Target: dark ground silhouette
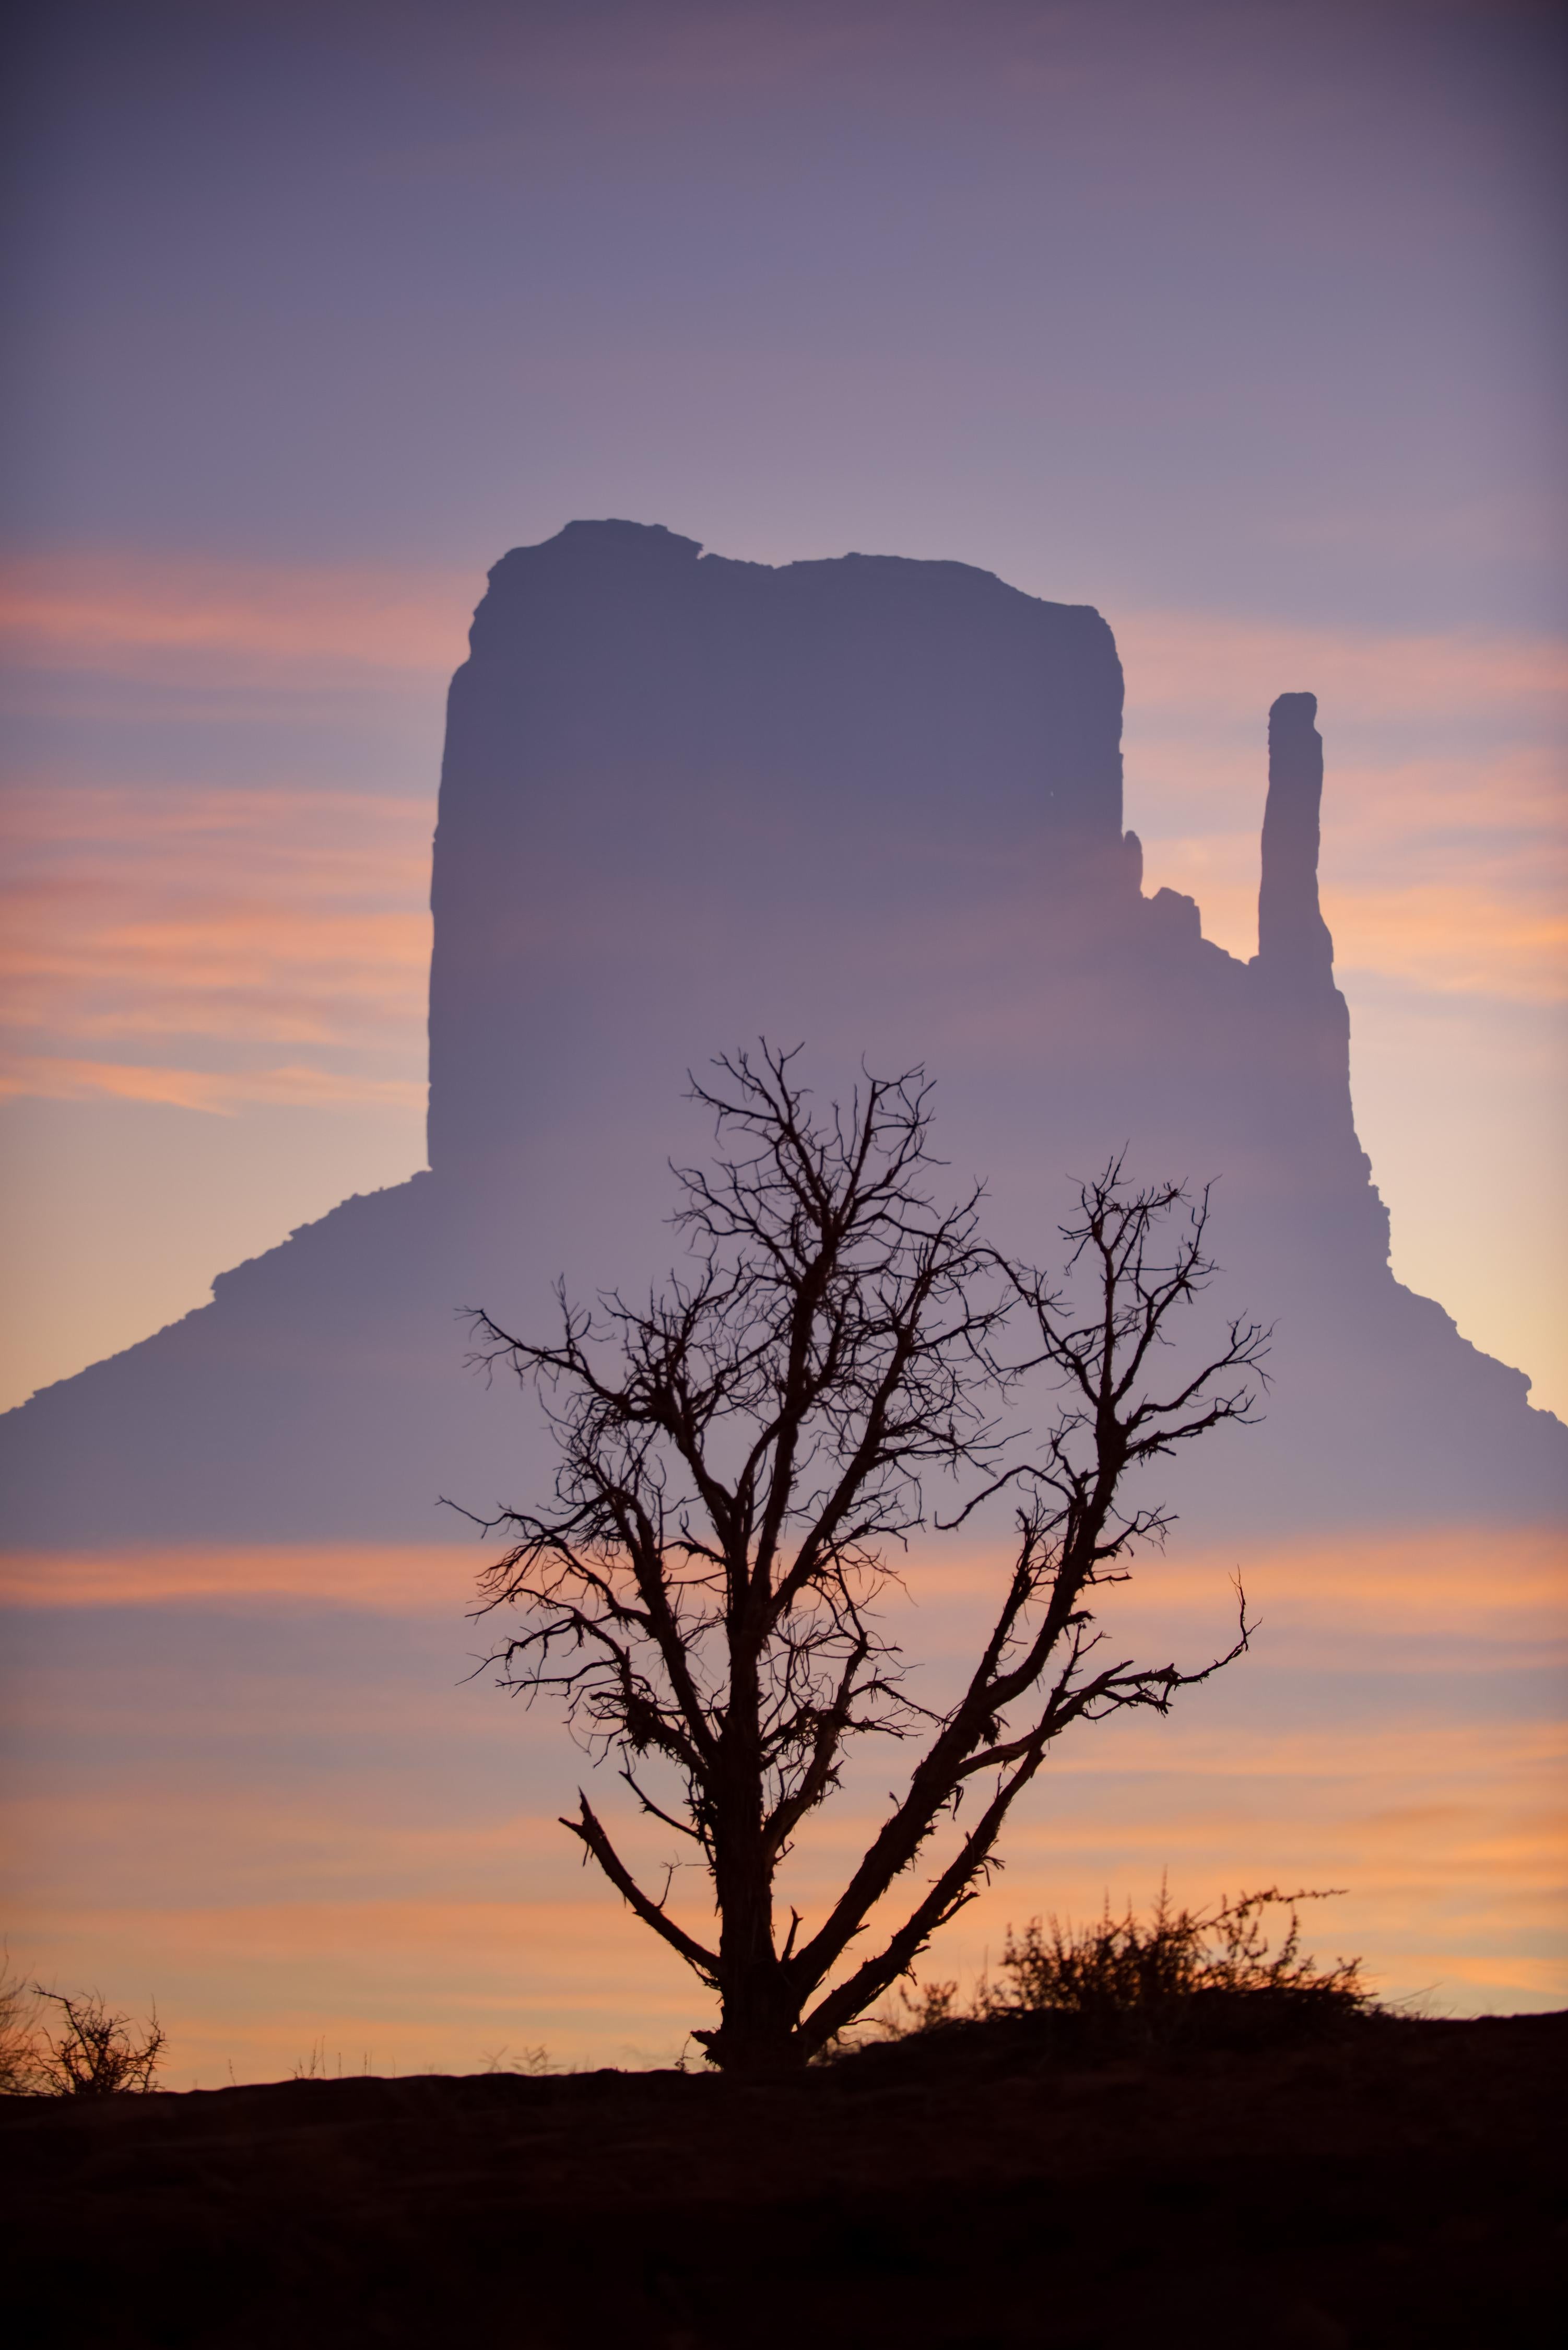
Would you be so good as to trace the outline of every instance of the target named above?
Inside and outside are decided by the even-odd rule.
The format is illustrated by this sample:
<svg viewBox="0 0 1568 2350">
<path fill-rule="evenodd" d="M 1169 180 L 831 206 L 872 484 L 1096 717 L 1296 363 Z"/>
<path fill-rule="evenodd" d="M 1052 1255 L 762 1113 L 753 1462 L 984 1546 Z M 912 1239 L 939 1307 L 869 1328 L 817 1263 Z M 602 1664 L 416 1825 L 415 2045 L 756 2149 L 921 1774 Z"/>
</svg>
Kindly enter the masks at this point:
<svg viewBox="0 0 1568 2350">
<path fill-rule="evenodd" d="M 1568 2015 L 1449 2023 L 1373 2019 L 1295 2046 L 1074 2058 L 1008 2028 L 909 2040 L 774 2087 L 682 2074 L 319 2081 L 103 2101 L 0 2100 L 7 2297 L 18 2345 L 108 2350 L 274 2350 L 274 2345 L 505 2344 L 509 2350 L 1497 2350 L 1541 2341 L 1560 2298 L 1567 2187 L 1561 2126 Z"/>
<path fill-rule="evenodd" d="M 1232 1303 L 1277 1324 L 1270 1419 L 1173 1486 L 1188 1530 L 1229 1535 L 1345 1523 L 1538 1519 L 1563 1505 L 1568 1430 L 1527 1405 L 1525 1379 L 1465 1344 L 1439 1306 L 1400 1287 L 1387 1266 L 1387 1222 L 1353 1128 L 1345 1014 L 1316 896 L 1321 754 L 1311 694 L 1282 693 L 1271 715 L 1259 955 L 1243 963 L 1205 940 L 1191 899 L 1141 889 L 1141 850 L 1121 819 L 1121 672 L 1108 627 L 1091 608 L 1042 602 L 967 566 L 857 556 L 775 568 L 720 559 L 661 528 L 582 522 L 497 564 L 452 691 L 434 863 L 429 1172 L 335 1211 L 214 1283 L 214 1303 L 122 1355 L 46 1390 L 0 1427 L 9 1541 L 27 1544 L 441 1536 L 441 1492 L 490 1505 L 536 1481 L 514 1399 L 465 1378 L 456 1305 L 481 1302 L 514 1327 L 537 1327 L 554 1276 L 642 1287 L 668 1265 L 663 1166 L 705 1139 L 679 1105 L 685 1070 L 763 1035 L 808 1044 L 813 1072 L 924 1065 L 938 1082 L 939 1138 L 958 1179 L 984 1174 L 999 1244 L 1043 1259 L 1080 1179 L 1126 1145 L 1135 1177 L 1220 1178 L 1213 1234 Z"/>
</svg>

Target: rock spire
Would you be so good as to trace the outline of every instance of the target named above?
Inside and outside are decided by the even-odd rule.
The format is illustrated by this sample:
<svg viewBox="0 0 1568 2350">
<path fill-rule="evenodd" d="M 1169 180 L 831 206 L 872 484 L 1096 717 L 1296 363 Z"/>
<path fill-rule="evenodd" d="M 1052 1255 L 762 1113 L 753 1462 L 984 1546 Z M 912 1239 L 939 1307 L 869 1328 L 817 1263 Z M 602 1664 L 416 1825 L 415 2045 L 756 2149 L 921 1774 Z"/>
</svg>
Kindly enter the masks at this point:
<svg viewBox="0 0 1568 2350">
<path fill-rule="evenodd" d="M 1279 695 L 1269 712 L 1269 784 L 1262 838 L 1262 875 L 1259 902 L 1259 965 L 1267 975 L 1289 983 L 1318 981 L 1325 987 L 1333 986 L 1334 943 L 1319 907 L 1318 868 L 1324 764 L 1323 741 L 1315 727 L 1316 698 L 1310 692 Z"/>
</svg>

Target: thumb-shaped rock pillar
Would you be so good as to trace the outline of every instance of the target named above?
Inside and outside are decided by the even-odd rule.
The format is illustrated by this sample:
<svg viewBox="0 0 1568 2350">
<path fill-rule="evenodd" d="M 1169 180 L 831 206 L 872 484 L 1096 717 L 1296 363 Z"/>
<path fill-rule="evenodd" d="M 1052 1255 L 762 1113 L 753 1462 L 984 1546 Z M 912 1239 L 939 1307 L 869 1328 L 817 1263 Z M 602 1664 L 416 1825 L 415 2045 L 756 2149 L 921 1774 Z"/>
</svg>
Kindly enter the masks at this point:
<svg viewBox="0 0 1568 2350">
<path fill-rule="evenodd" d="M 1269 786 L 1262 838 L 1262 876 L 1259 903 L 1259 964 L 1269 976 L 1293 982 L 1316 979 L 1333 985 L 1334 941 L 1320 912 L 1317 875 L 1324 763 L 1322 739 L 1315 728 L 1316 699 L 1312 693 L 1283 693 L 1272 703 L 1269 717 Z"/>
</svg>

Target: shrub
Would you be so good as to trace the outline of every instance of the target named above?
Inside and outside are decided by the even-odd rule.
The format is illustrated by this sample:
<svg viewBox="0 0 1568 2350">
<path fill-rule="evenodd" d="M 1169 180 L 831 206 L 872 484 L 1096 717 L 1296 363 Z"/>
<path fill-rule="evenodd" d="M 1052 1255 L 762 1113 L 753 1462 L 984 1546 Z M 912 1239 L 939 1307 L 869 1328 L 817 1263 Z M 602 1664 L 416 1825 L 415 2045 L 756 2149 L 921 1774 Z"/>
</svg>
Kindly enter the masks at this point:
<svg viewBox="0 0 1568 2350">
<path fill-rule="evenodd" d="M 33 2039 L 37 2089 L 46 2095 L 94 2096 L 150 2092 L 167 2037 L 154 2012 L 140 2042 L 131 2036 L 130 2016 L 111 2011 L 98 1992 L 75 1997 L 35 1988 L 36 1996 L 59 2009 L 65 2022 L 57 2034 L 40 2029 Z"/>
<path fill-rule="evenodd" d="M 29 2095 L 40 2088 L 36 2030 L 38 1994 L 34 1987 L 11 1973 L 8 1959 L 0 1964 L 0 2095 Z"/>
<path fill-rule="evenodd" d="M 1031 1919 L 1020 1934 L 1009 1928 L 997 1978 L 982 1977 L 968 2009 L 960 2007 L 954 1982 L 928 1983 L 900 1993 L 901 2012 L 877 2018 L 875 2036 L 886 2041 L 1015 2024 L 1064 2055 L 1179 2044 L 1214 2046 L 1263 2045 L 1306 2037 L 1368 2012 L 1373 2003 L 1357 1959 L 1324 1967 L 1301 1949 L 1300 1903 L 1331 1897 L 1323 1891 L 1267 1888 L 1201 1911 L 1176 1908 L 1164 1886 L 1146 1923 L 1130 1908 L 1118 1918 L 1107 1908 L 1095 1926 L 1077 1928 L 1054 1918 Z M 1282 1911 L 1285 1928 L 1273 1947 L 1271 1929 Z"/>
<path fill-rule="evenodd" d="M 1324 1969 L 1301 1949 L 1300 1903 L 1331 1897 L 1317 1891 L 1282 1892 L 1277 1887 L 1242 1896 L 1207 1912 L 1174 1908 L 1164 1886 L 1147 1925 L 1130 1908 L 1118 1918 L 1107 1908 L 1096 1926 L 1076 1929 L 1053 1918 L 1031 1920 L 1020 1936 L 1009 1929 L 997 1983 L 982 1981 L 974 2011 L 981 2016 L 1051 2012 L 1077 2018 L 1091 2033 L 1159 2041 L 1199 2034 L 1207 2039 L 1262 2036 L 1304 2030 L 1363 2012 L 1371 2000 L 1356 1959 Z M 1270 1912 L 1283 1910 L 1287 1923 L 1277 1948 L 1271 1950 Z"/>
</svg>

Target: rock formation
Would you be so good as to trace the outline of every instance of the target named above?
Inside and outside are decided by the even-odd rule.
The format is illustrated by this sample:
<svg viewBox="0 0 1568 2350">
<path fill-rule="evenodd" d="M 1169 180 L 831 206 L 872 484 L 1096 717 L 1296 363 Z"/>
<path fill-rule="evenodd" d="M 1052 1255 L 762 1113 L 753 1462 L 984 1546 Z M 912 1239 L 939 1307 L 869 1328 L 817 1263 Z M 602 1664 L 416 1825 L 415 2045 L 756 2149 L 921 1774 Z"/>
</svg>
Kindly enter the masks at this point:
<svg viewBox="0 0 1568 2350">
<path fill-rule="evenodd" d="M 1307 998 L 1315 981 L 1319 996 L 1333 986 L 1334 942 L 1319 910 L 1316 879 L 1321 835 L 1321 806 L 1324 775 L 1323 745 L 1315 726 L 1316 701 L 1311 693 L 1289 693 L 1279 696 L 1269 714 L 1269 790 L 1262 827 L 1258 966 L 1267 977 Z"/>
<path fill-rule="evenodd" d="M 985 1173 L 999 1241 L 1045 1260 L 1077 1176 L 1125 1146 L 1137 1170 L 1219 1180 L 1215 1233 L 1228 1275 L 1216 1305 L 1246 1305 L 1278 1328 L 1269 1422 L 1194 1463 L 1180 1505 L 1210 1530 L 1394 1515 L 1535 1517 L 1562 1502 L 1568 1430 L 1527 1406 L 1525 1379 L 1468 1347 L 1441 1310 L 1393 1281 L 1385 1214 L 1353 1128 L 1347 1027 L 1315 883 L 1324 760 L 1311 694 L 1282 694 L 1271 713 L 1258 957 L 1245 965 L 1202 938 L 1198 907 L 1166 889 L 1145 897 L 1137 840 L 1121 828 L 1121 673 L 1109 629 L 1091 608 L 1040 602 L 969 567 L 855 556 L 772 569 L 702 555 L 694 542 L 628 523 L 581 523 L 496 565 L 452 691 L 434 860 L 429 1172 L 334 1212 L 215 1283 L 213 1304 L 5 1417 L 8 1538 L 31 1544 L 439 1534 L 436 1495 L 516 1496 L 543 1468 L 514 1395 L 487 1392 L 463 1371 L 459 1306 L 478 1303 L 537 1327 L 558 1272 L 577 1290 L 645 1281 L 669 1261 L 667 1157 L 700 1155 L 707 1139 L 681 1103 L 685 1070 L 759 1035 L 805 1042 L 820 1086 L 922 1060 L 940 1085 L 938 1139 L 959 1178 Z"/>
</svg>

